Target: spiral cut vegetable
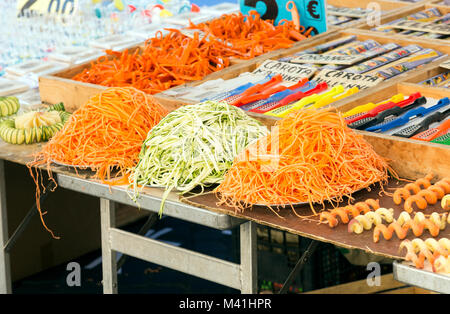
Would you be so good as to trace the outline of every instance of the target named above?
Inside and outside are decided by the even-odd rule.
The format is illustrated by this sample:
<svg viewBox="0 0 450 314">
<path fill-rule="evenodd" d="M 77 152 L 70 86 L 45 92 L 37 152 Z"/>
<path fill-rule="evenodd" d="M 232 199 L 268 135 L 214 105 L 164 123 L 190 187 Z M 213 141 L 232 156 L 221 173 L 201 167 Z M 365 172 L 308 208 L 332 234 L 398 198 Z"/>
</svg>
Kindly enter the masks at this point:
<svg viewBox="0 0 450 314">
<path fill-rule="evenodd" d="M 405 256 L 405 260 L 410 261 L 415 265 L 415 267 L 420 269 L 424 268 L 426 259 L 431 264 L 434 272 L 450 274 L 450 240 L 447 238 L 442 238 L 438 240 L 431 238 L 424 240 L 416 238 L 412 240 L 405 240 L 400 244 L 399 251 L 406 249 L 407 252 Z"/>
<path fill-rule="evenodd" d="M 48 140 L 62 128 L 64 124 L 70 117 L 70 113 L 66 112 L 63 104 L 59 103 L 51 106 L 43 110 L 33 110 L 17 116 L 0 122 L 0 137 L 7 143 L 20 145 L 21 144 L 30 144 L 37 143 Z"/>
<path fill-rule="evenodd" d="M 353 233 L 359 234 L 366 230 L 371 230 L 375 226 L 381 224 L 383 220 L 390 224 L 394 219 L 393 215 L 395 211 L 392 209 L 380 208 L 373 212 L 368 212 L 362 215 L 357 216 L 350 221 L 348 225 L 348 232 Z"/>
<path fill-rule="evenodd" d="M 373 234 L 373 240 L 375 243 L 379 242 L 380 236 L 381 234 L 386 240 L 390 240 L 395 234 L 400 239 L 405 239 L 410 229 L 416 237 L 421 236 L 425 230 L 428 230 L 431 236 L 435 237 L 439 235 L 440 231 L 445 229 L 447 223 L 450 223 L 450 218 L 446 214 L 440 215 L 439 213 L 435 212 L 430 215 L 430 218 L 426 218 L 424 214 L 420 212 L 416 213 L 412 220 L 408 212 L 402 212 L 397 220 L 391 223 L 387 226 L 383 224 L 376 225 Z"/>
<path fill-rule="evenodd" d="M 450 193 L 450 176 L 449 178 L 445 178 L 435 183 L 434 185 L 427 187 L 427 189 L 418 191 L 417 194 L 409 196 L 405 201 L 404 206 L 404 210 L 408 212 L 412 212 L 414 208 L 412 207 L 415 203 L 419 210 L 423 210 L 430 204 L 435 204 L 444 197 L 446 193 Z"/>
<path fill-rule="evenodd" d="M 131 87 L 110 88 L 90 98 L 88 102 L 75 111 L 64 125 L 43 148 L 41 152 L 37 153 L 34 161 L 28 164 L 32 176 L 37 186 L 36 195 L 37 207 L 41 215 L 41 220 L 47 230 L 51 232 L 45 225 L 39 201 L 40 192 L 39 183 L 39 171 L 33 172 L 34 166 L 46 165 L 50 175 L 50 164 L 54 163 L 90 169 L 95 172 L 95 176 L 104 182 L 113 178 L 125 176 L 129 168 L 133 167 L 137 162 L 142 143 L 150 129 L 159 122 L 161 118 L 167 114 L 166 110 L 157 103 L 153 97 Z"/>
<path fill-rule="evenodd" d="M 164 205 L 164 201 L 173 188 L 185 193 L 197 187 L 205 187 L 222 182 L 225 173 L 230 168 L 235 157 L 250 144 L 268 133 L 267 128 L 248 116 L 240 109 L 222 102 L 208 102 L 184 106 L 172 112 L 162 119 L 160 123 L 150 131 L 142 147 L 138 164 L 133 170 L 130 179 L 134 187 L 134 194 L 132 198 L 136 200 L 139 185 L 147 185 L 167 188 L 161 204 L 160 215 Z"/>
<path fill-rule="evenodd" d="M 441 201 L 441 207 L 445 210 L 450 210 L 450 194 L 448 194 L 444 196 Z"/>
<path fill-rule="evenodd" d="M 355 217 L 360 216 L 361 212 L 365 214 L 380 208 L 379 204 L 379 200 L 368 199 L 363 202 L 359 202 L 354 204 L 355 205 L 350 205 L 343 207 L 336 208 L 329 211 L 325 211 L 320 213 L 320 222 L 327 222 L 330 227 L 333 228 L 337 226 L 339 222 L 337 218 L 338 217 L 340 218 L 342 223 L 346 224 L 350 222 L 350 217 Z"/>
<path fill-rule="evenodd" d="M 226 204 L 238 211 L 242 211 L 254 204 L 282 207 L 307 201 L 315 214 L 313 203 L 319 203 L 323 205 L 325 201 L 342 202 L 345 195 L 349 196 L 356 191 L 369 187 L 376 182 L 385 183 L 388 177 L 388 165 L 359 134 L 350 129 L 340 114 L 328 109 L 303 109 L 294 112 L 276 123 L 269 135 L 261 139 L 238 156 L 217 190 L 219 204 Z"/>
<path fill-rule="evenodd" d="M 426 177 L 418 179 L 415 182 L 406 184 L 404 187 L 396 189 L 393 196 L 393 200 L 395 204 L 400 205 L 403 199 L 404 200 L 405 200 L 411 196 L 416 194 L 420 192 L 422 190 L 422 186 L 425 189 L 430 187 L 431 185 L 431 181 L 433 177 L 433 174 L 429 173 Z"/>
</svg>

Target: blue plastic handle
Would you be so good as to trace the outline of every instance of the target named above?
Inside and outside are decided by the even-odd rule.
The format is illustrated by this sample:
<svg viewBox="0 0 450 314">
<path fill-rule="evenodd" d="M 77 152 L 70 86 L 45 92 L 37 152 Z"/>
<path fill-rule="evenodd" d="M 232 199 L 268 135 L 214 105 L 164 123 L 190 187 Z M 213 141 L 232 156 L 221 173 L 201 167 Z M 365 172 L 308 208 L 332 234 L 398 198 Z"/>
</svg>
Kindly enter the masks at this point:
<svg viewBox="0 0 450 314">
<path fill-rule="evenodd" d="M 254 107 L 255 103 L 250 103 L 240 107 L 241 109 L 246 110 L 255 109 L 260 107 L 269 103 L 273 103 L 281 101 L 281 100 L 290 95 L 301 91 L 305 92 L 316 87 L 318 82 L 314 81 L 308 81 L 308 82 L 304 84 L 304 85 L 293 90 L 289 89 L 276 93 L 273 95 L 262 101 L 258 101 L 258 103 L 257 107 Z"/>
<path fill-rule="evenodd" d="M 439 100 L 437 104 L 428 108 L 424 107 L 420 107 L 409 111 L 405 113 L 401 116 L 389 122 L 384 124 L 380 124 L 367 128 L 366 131 L 375 132 L 385 132 L 394 128 L 399 127 L 409 122 L 412 117 L 419 116 L 423 117 L 445 106 L 449 105 L 450 101 L 448 97 L 446 97 Z"/>
</svg>

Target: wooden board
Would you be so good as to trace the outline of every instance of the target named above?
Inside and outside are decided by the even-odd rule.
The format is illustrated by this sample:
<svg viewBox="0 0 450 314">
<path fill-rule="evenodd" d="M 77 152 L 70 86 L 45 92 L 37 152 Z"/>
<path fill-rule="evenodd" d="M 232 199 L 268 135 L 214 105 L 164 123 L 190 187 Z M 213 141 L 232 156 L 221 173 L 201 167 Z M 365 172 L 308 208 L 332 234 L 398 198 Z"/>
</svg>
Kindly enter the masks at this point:
<svg viewBox="0 0 450 314">
<path fill-rule="evenodd" d="M 75 75 L 91 67 L 91 61 L 83 64 L 77 65 L 53 75 L 43 76 L 39 78 L 39 88 L 42 102 L 51 103 L 63 102 L 72 111 L 80 107 L 90 97 L 105 89 L 99 85 L 80 82 L 70 79 Z M 206 81 L 218 78 L 231 78 L 244 72 L 254 70 L 259 62 L 272 58 L 280 54 L 289 55 L 291 51 L 296 51 L 300 50 L 305 46 L 309 48 L 315 45 L 315 42 L 329 36 L 333 32 L 327 32 L 293 44 L 290 48 L 278 50 L 266 53 L 250 60 L 234 60 L 229 67 L 206 76 L 201 80 L 184 84 L 190 86 L 194 86 Z M 172 97 L 161 93 L 161 95 L 156 94 L 158 99 L 161 99 L 162 104 L 168 104 L 169 108 L 178 108 L 181 104 L 176 107 Z M 132 52 L 140 46 L 131 49 Z M 176 102 L 181 101 L 178 98 Z M 108 56 L 109 60 L 112 57 Z"/>
<path fill-rule="evenodd" d="M 325 224 L 319 224 L 319 216 L 311 217 L 312 213 L 309 205 L 299 206 L 295 206 L 295 210 L 299 216 L 310 216 L 307 218 L 301 218 L 296 215 L 290 207 L 279 209 L 278 213 L 282 218 L 279 217 L 266 207 L 262 206 L 254 206 L 241 213 L 237 212 L 232 208 L 225 205 L 217 205 L 218 200 L 214 193 L 210 192 L 202 195 L 180 197 L 181 201 L 197 207 L 204 208 L 213 211 L 226 214 L 240 218 L 251 220 L 257 223 L 323 242 L 327 242 L 342 247 L 352 249 L 359 249 L 369 253 L 389 258 L 398 259 L 403 259 L 403 253 L 399 253 L 398 249 L 402 240 L 398 239 L 395 235 L 391 240 L 385 240 L 381 235 L 379 243 L 374 243 L 372 239 L 373 235 L 373 231 L 365 231 L 359 235 L 347 232 L 347 225 L 340 223 L 336 228 L 331 228 Z M 365 190 L 354 194 L 355 202 L 363 201 L 369 198 L 380 199 L 380 207 L 393 208 L 395 213 L 393 217 L 397 217 L 403 210 L 402 206 L 396 205 L 393 202 L 392 197 L 385 195 L 379 196 L 380 189 L 378 185 L 373 185 L 370 192 Z M 423 214 L 429 214 L 433 212 L 444 212 L 438 203 L 434 205 L 429 205 Z M 405 182 L 399 184 L 396 180 L 392 180 L 386 190 L 392 192 L 395 188 L 403 186 Z M 450 237 L 450 229 L 448 226 L 436 239 L 444 237 Z M 406 239 L 415 239 L 414 233 L 409 232 Z M 427 230 L 420 238 L 425 239 L 430 236 Z M 321 206 L 315 206 L 317 212 L 321 211 Z M 327 205 L 325 209 L 332 209 L 332 205 Z"/>
<path fill-rule="evenodd" d="M 435 62 L 423 68 L 423 70 L 418 72 L 414 75 L 411 75 L 401 83 L 398 84 L 398 89 L 403 91 L 404 90 L 408 91 L 413 90 L 430 95 L 432 98 L 434 94 L 436 98 L 444 96 L 450 96 L 450 89 L 437 86 L 432 86 L 421 84 L 420 83 L 438 75 L 449 72 L 449 69 L 441 66 L 445 63 L 450 63 L 450 57 L 449 57 L 439 62 Z"/>
<path fill-rule="evenodd" d="M 389 20 L 391 16 L 410 5 L 409 3 L 399 1 L 395 1 L 379 0 L 375 2 L 371 0 L 327 0 L 327 3 L 336 7 L 357 8 L 367 8 L 369 5 L 378 4 L 382 12 L 381 17 L 381 21 L 383 24 L 385 20 Z M 367 24 L 365 17 L 361 19 L 357 19 L 353 21 L 348 22 L 341 26 L 337 25 L 332 26 L 333 29 L 340 30 L 351 27 L 361 27 Z"/>
<path fill-rule="evenodd" d="M 392 96 L 400 92 L 401 86 L 406 82 L 416 83 L 424 80 L 437 74 L 436 70 L 443 61 L 441 60 L 437 60 L 411 71 L 399 75 L 366 91 L 358 93 L 345 99 L 333 103 L 332 106 L 343 112 L 347 111 L 359 105 L 371 102 L 375 103 L 391 97 Z M 442 90 L 437 94 L 432 87 L 426 87 L 420 91 L 429 97 L 446 97 Z M 402 89 L 402 91 L 410 94 L 416 92 L 415 87 L 408 90 Z"/>
<path fill-rule="evenodd" d="M 389 163 L 402 178 L 415 179 L 424 176 L 430 171 L 432 171 L 441 178 L 450 175 L 450 146 L 409 139 L 362 131 L 356 131 L 364 136 L 365 140 L 369 142 L 377 153 L 389 160 Z M 409 95 L 420 90 L 423 96 L 439 99 L 450 95 L 450 93 L 447 89 L 439 88 L 430 88 L 418 85 L 405 83 L 398 83 L 391 86 L 385 87 L 381 84 L 372 88 L 364 93 L 362 92 L 334 104 L 332 105 L 339 111 L 344 112 L 357 106 L 372 102 L 376 103 L 388 99 L 397 93 L 403 93 Z M 255 113 L 247 113 L 251 116 L 270 128 L 274 125 L 279 118 Z M 425 73 L 430 69 L 422 69 Z"/>
<path fill-rule="evenodd" d="M 381 26 L 385 24 L 402 18 L 421 11 L 432 8 L 436 8 L 444 15 L 450 12 L 450 6 L 446 6 L 437 4 L 433 4 L 431 0 L 430 2 L 423 2 L 416 4 L 410 4 L 404 7 L 405 8 L 400 8 L 388 16 L 381 19 Z M 430 40 L 437 44 L 447 44 L 450 42 L 449 38 L 445 39 L 434 39 Z M 395 34 L 395 38 L 416 38 L 422 40 L 421 37 L 411 35 L 407 35 Z M 366 22 L 355 27 L 366 30 L 369 30 L 373 28 L 373 26 L 368 26 Z M 381 33 L 383 32 L 372 31 L 375 33 Z"/>
<path fill-rule="evenodd" d="M 102 86 L 88 83 L 78 82 L 75 84 L 70 80 L 58 77 L 47 76 L 39 77 L 39 91 L 41 96 L 41 100 L 45 103 L 53 104 L 63 102 L 65 107 L 68 112 L 73 112 L 89 100 L 89 98 L 108 88 Z"/>
<path fill-rule="evenodd" d="M 360 40 L 374 39 L 381 44 L 394 43 L 404 46 L 413 44 L 417 44 L 425 48 L 431 48 L 450 55 L 450 42 L 444 45 L 435 43 L 434 41 L 420 40 L 412 38 L 394 38 L 378 33 L 355 29 L 349 29 L 344 31 L 324 33 L 309 39 L 296 43 L 291 47 L 270 52 L 250 60 L 229 67 L 220 71 L 211 74 L 207 76 L 202 80 L 188 83 L 183 86 L 195 86 L 203 83 L 206 81 L 221 78 L 226 79 L 233 78 L 244 72 L 253 71 L 259 65 L 268 59 L 278 59 L 316 46 L 336 39 L 351 35 L 355 35 Z M 50 103 L 63 102 L 72 110 L 77 108 L 83 104 L 88 98 L 104 89 L 104 87 L 97 85 L 79 82 L 69 79 L 76 74 L 81 72 L 84 68 L 89 68 L 91 64 L 84 64 L 72 67 L 66 70 L 51 76 L 44 76 L 39 79 L 39 84 L 42 101 Z M 168 104 L 171 108 L 177 108 L 184 104 L 189 104 L 194 102 L 160 93 L 155 96 L 161 101 L 163 105 Z M 392 83 L 389 82 L 381 86 L 386 87 Z"/>
<path fill-rule="evenodd" d="M 434 292 L 419 288 L 406 285 L 402 283 L 395 280 L 392 273 L 380 276 L 380 285 L 369 286 L 367 283 L 367 279 L 360 280 L 325 288 L 311 291 L 304 293 L 307 294 L 376 294 L 374 293 L 381 294 L 434 294 Z"/>
<path fill-rule="evenodd" d="M 401 177 L 413 179 L 425 174 L 430 169 L 436 168 L 437 173 L 443 177 L 448 171 L 449 159 L 448 147 L 441 145 L 390 137 L 371 133 L 366 133 L 365 137 L 383 157 L 390 159 Z M 360 30 L 350 29 L 317 36 L 313 39 L 297 43 L 293 47 L 272 52 L 239 65 L 235 65 L 221 71 L 209 75 L 202 80 L 186 84 L 177 88 L 199 85 L 208 80 L 220 78 L 228 79 L 233 78 L 244 72 L 252 71 L 259 65 L 269 58 L 274 59 L 290 55 L 299 51 L 314 47 L 320 44 L 351 35 L 356 35 L 358 40 L 374 39 L 381 44 L 394 42 L 403 46 L 417 44 L 427 48 L 433 48 L 450 55 L 450 44 L 440 45 L 430 41 L 422 41 L 412 38 L 393 39 L 382 34 Z M 388 98 L 400 92 L 411 93 L 418 91 L 414 88 L 407 90 L 407 85 L 401 83 L 425 77 L 443 61 L 436 61 L 400 75 L 387 81 L 332 104 L 338 110 L 343 112 L 362 104 L 370 102 L 378 102 Z M 55 103 L 61 101 L 60 97 L 65 97 L 70 103 L 69 108 L 74 109 L 86 100 L 80 101 L 105 88 L 103 86 L 96 91 L 97 85 L 82 83 L 69 80 L 63 80 L 65 85 L 57 85 L 62 83 L 51 76 L 52 84 L 48 80 L 41 87 L 44 92 L 43 100 L 51 99 L 50 103 Z M 173 110 L 183 105 L 193 103 L 193 102 L 159 93 L 154 96 L 159 101 L 169 110 Z M 248 113 L 248 115 L 270 127 L 279 119 L 271 116 L 254 113 Z M 434 97 L 448 91 L 435 91 L 429 88 L 423 88 L 424 96 Z M 59 76 L 73 75 L 72 69 Z M 440 156 L 440 166 L 436 167 L 436 156 Z M 58 90 L 62 90 L 58 96 L 54 97 Z M 422 155 L 417 153 L 422 151 L 427 153 Z M 42 88 L 45 84 L 49 89 Z M 418 160 L 410 157 L 415 155 Z M 41 78 L 42 83 L 45 78 Z"/>
<path fill-rule="evenodd" d="M 357 36 L 357 40 L 364 40 L 371 39 L 375 40 L 381 44 L 396 43 L 402 46 L 416 44 L 426 48 L 432 48 L 446 54 L 450 54 L 450 43 L 443 45 L 438 45 L 433 42 L 420 40 L 412 38 L 392 39 L 392 37 L 377 33 L 354 29 L 349 29 L 344 31 L 340 31 L 328 34 L 322 34 L 315 37 L 315 41 L 299 43 L 290 48 L 276 51 L 254 59 L 238 66 L 228 68 L 210 75 L 199 81 L 186 84 L 182 87 L 189 86 L 196 86 L 210 80 L 219 78 L 228 79 L 233 78 L 244 72 L 251 72 L 266 60 L 271 59 L 275 60 L 316 46 L 339 38 L 353 35 Z M 425 65 L 416 69 L 406 72 L 365 91 L 362 91 L 341 101 L 334 103 L 333 106 L 338 108 L 345 105 L 347 101 L 356 101 L 379 91 L 388 90 L 397 83 L 405 81 L 408 77 L 413 76 L 417 73 L 421 73 L 422 69 L 430 65 Z M 192 104 L 196 102 L 179 97 L 169 96 L 164 93 L 154 95 L 164 104 L 169 104 L 176 107 L 186 104 Z M 434 66 L 438 63 L 432 63 Z M 178 89 L 174 88 L 169 91 Z"/>
<path fill-rule="evenodd" d="M 370 143 L 378 154 L 388 159 L 391 166 L 402 178 L 415 179 L 422 177 L 431 171 L 441 178 L 450 175 L 450 147 L 447 145 L 443 145 L 415 140 L 406 139 L 398 137 L 382 135 L 375 133 L 361 131 L 366 141 Z"/>
</svg>

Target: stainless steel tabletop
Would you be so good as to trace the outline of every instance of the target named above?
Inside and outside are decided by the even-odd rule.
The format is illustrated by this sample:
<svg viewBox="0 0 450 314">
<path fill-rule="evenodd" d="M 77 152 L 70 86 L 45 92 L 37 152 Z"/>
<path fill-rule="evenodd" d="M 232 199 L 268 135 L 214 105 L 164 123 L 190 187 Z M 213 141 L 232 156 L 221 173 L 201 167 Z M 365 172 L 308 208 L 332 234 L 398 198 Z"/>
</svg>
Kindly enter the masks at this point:
<svg viewBox="0 0 450 314">
<path fill-rule="evenodd" d="M 58 185 L 63 188 L 90 195 L 141 208 L 141 209 L 154 212 L 158 212 L 160 207 L 162 196 L 165 190 L 158 188 L 145 188 L 140 193 L 137 204 L 131 199 L 130 195 L 132 191 L 123 186 L 111 186 L 89 179 L 84 179 L 64 174 L 57 174 Z M 171 192 L 165 202 L 163 214 L 169 216 L 191 222 L 221 230 L 225 230 L 233 228 L 245 222 L 245 220 L 230 216 L 225 214 L 217 213 L 207 210 L 189 205 L 180 201 L 176 192 Z"/>
<path fill-rule="evenodd" d="M 428 270 L 418 269 L 412 266 L 403 263 L 397 262 L 393 262 L 393 268 L 394 278 L 398 281 L 414 286 L 440 293 L 450 294 L 450 276 L 442 274 L 435 273 Z"/>
</svg>

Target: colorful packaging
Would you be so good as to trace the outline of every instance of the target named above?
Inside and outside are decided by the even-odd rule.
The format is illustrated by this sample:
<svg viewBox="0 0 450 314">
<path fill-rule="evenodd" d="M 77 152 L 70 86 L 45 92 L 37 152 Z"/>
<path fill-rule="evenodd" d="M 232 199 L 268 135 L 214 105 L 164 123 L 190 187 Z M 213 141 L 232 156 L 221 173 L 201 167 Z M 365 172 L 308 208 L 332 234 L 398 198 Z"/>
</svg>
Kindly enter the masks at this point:
<svg viewBox="0 0 450 314">
<path fill-rule="evenodd" d="M 430 62 L 442 56 L 441 53 L 432 49 L 426 49 L 412 55 L 404 60 L 401 60 L 392 65 L 391 66 L 376 72 L 375 75 L 384 79 L 384 80 L 389 79 L 395 76 L 408 71 L 422 65 Z"/>
<path fill-rule="evenodd" d="M 408 56 L 414 53 L 417 53 L 423 49 L 419 46 L 415 45 L 411 45 L 403 48 L 400 48 L 377 57 L 346 69 L 344 70 L 347 72 L 362 74 L 383 66 L 400 59 Z"/>
<path fill-rule="evenodd" d="M 425 22 L 429 22 L 437 19 L 438 18 L 442 17 L 442 15 L 440 11 L 436 8 L 431 8 L 416 13 L 403 18 L 398 19 L 384 24 L 380 26 L 376 27 L 370 30 L 377 31 L 388 33 L 396 33 L 395 29 L 394 29 L 389 25 L 395 24 L 400 21 L 407 20 L 415 20 Z"/>
<path fill-rule="evenodd" d="M 439 86 L 443 83 L 447 83 L 445 82 L 450 79 L 450 72 L 446 72 L 448 73 L 442 73 L 426 80 L 419 83 L 419 84 L 423 85 L 434 86 Z"/>
<path fill-rule="evenodd" d="M 304 54 L 313 54 L 324 53 L 328 51 L 344 45 L 354 41 L 356 40 L 356 36 L 355 35 L 351 35 L 346 37 L 340 38 L 330 42 L 325 43 L 321 45 L 306 50 L 295 54 L 293 55 L 278 59 L 281 61 L 287 62 L 299 55 Z"/>
</svg>

